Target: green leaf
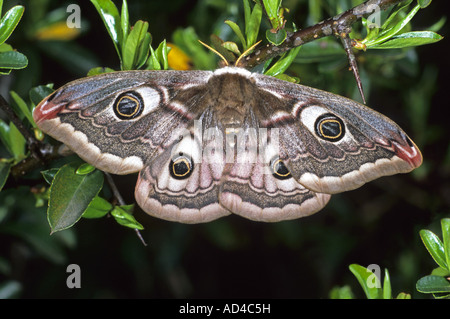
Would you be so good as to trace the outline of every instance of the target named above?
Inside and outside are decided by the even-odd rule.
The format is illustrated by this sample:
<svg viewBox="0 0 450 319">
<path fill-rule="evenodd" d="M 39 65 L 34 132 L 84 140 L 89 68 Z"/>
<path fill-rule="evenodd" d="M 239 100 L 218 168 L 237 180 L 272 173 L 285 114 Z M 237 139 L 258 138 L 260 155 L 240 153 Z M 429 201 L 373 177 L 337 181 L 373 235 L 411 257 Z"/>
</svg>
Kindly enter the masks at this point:
<svg viewBox="0 0 450 319">
<path fill-rule="evenodd" d="M 367 48 L 374 49 L 395 49 L 402 48 L 411 47 L 429 44 L 437 42 L 443 39 L 443 37 L 435 32 L 427 31 L 416 31 L 414 32 L 408 32 L 395 36 L 384 42 L 379 44 L 373 45 Z"/>
<path fill-rule="evenodd" d="M 390 278 L 389 274 L 388 269 L 385 269 L 385 275 L 383 283 L 383 299 L 391 299 L 392 297 L 392 291 L 391 287 Z"/>
<path fill-rule="evenodd" d="M 9 176 L 11 165 L 12 164 L 11 162 L 2 160 L 1 162 L 0 160 L 0 192 L 1 190 L 5 184 Z"/>
<path fill-rule="evenodd" d="M 421 9 L 423 9 L 430 5 L 432 0 L 418 0 L 419 6 L 420 4 Z"/>
<path fill-rule="evenodd" d="M 290 50 L 288 54 L 279 59 L 270 69 L 265 72 L 264 73 L 264 74 L 272 76 L 276 76 L 281 74 L 285 72 L 295 59 L 301 48 L 301 46 L 294 48 Z"/>
<path fill-rule="evenodd" d="M 150 47 L 151 37 L 147 32 L 148 28 L 148 22 L 143 21 L 139 20 L 135 24 L 128 36 L 122 49 L 122 70 L 130 70 L 138 68 L 143 65 L 146 61 L 149 51 Z"/>
<path fill-rule="evenodd" d="M 161 64 L 162 61 L 162 66 L 164 70 L 167 70 L 168 68 L 168 60 L 167 55 L 168 57 L 169 48 L 167 47 L 166 40 L 163 40 L 158 47 L 155 52 L 157 57 Z"/>
<path fill-rule="evenodd" d="M 44 179 L 47 183 L 51 185 L 53 179 L 56 174 L 59 170 L 59 168 L 51 168 L 51 169 L 43 171 L 41 171 L 41 173 Z"/>
<path fill-rule="evenodd" d="M 236 43 L 235 42 L 227 41 L 222 43 L 222 46 L 229 51 L 230 51 L 234 53 L 239 56 L 241 54 Z"/>
<path fill-rule="evenodd" d="M 382 28 L 383 32 L 387 32 L 395 26 L 398 21 L 395 20 L 398 19 L 397 15 L 405 9 L 411 4 L 413 0 L 409 0 L 400 3 L 395 7 L 381 27 Z"/>
<path fill-rule="evenodd" d="M 11 121 L 10 125 L 10 129 L 9 136 L 12 154 L 16 160 L 20 160 L 24 157 L 25 153 L 26 140 L 25 139 L 21 133 L 13 123 Z"/>
<path fill-rule="evenodd" d="M 450 218 L 445 218 L 441 220 L 441 224 L 443 240 L 443 247 L 445 254 L 447 266 L 448 266 L 447 269 L 450 273 Z"/>
<path fill-rule="evenodd" d="M 19 52 L 15 51 L 7 51 L 5 52 L 0 52 L 0 68 L 5 69 L 21 69 L 25 68 L 28 64 L 28 60 L 26 56 Z"/>
<path fill-rule="evenodd" d="M 234 22 L 230 20 L 225 20 L 225 24 L 227 24 L 234 32 L 238 37 L 241 42 L 242 45 L 245 51 L 246 47 L 247 48 L 245 39 L 243 34 L 239 26 Z"/>
<path fill-rule="evenodd" d="M 246 49 L 250 47 L 254 44 L 256 43 L 261 23 L 262 15 L 262 8 L 260 4 L 259 3 L 255 3 L 248 22 L 246 18 L 246 21 L 245 32 L 247 39 L 247 44 Z"/>
<path fill-rule="evenodd" d="M 127 39 L 130 28 L 129 17 L 127 1 L 125 0 L 123 0 L 122 4 L 121 13 L 121 19 L 120 17 L 122 31 L 123 39 Z"/>
<path fill-rule="evenodd" d="M 75 174 L 80 164 L 77 162 L 73 162 L 65 165 L 58 171 L 53 180 L 50 189 L 50 195 L 47 216 L 52 232 L 52 233 L 69 228 L 78 221 L 92 200 L 99 192 L 103 184 L 103 173 L 98 170 L 86 175 Z"/>
<path fill-rule="evenodd" d="M 446 278 L 439 276 L 430 275 L 421 278 L 417 281 L 416 285 L 416 289 L 420 292 L 425 293 L 449 293 L 450 291 L 450 283 Z"/>
<path fill-rule="evenodd" d="M 12 8 L 7 12 L 5 14 L 0 21 L 0 44 L 4 43 L 7 40 L 14 30 L 19 22 L 22 16 L 24 11 L 24 7 L 22 6 L 16 6 Z"/>
<path fill-rule="evenodd" d="M 379 44 L 388 40 L 393 37 L 405 27 L 410 21 L 418 11 L 421 7 L 417 4 L 405 17 L 398 22 L 391 28 L 389 28 L 380 33 L 379 37 L 373 40 L 368 42 L 362 41 L 363 42 L 367 45 L 367 48 L 371 48 L 371 47 Z"/>
<path fill-rule="evenodd" d="M 96 168 L 90 164 L 86 163 L 82 163 L 78 168 L 77 167 L 76 174 L 81 175 L 86 175 L 94 171 Z"/>
<path fill-rule="evenodd" d="M 90 202 L 90 203 L 88 207 L 83 214 L 82 217 L 91 219 L 94 218 L 100 218 L 104 216 L 110 212 L 113 208 L 113 205 L 105 199 L 101 197 L 97 196 Z"/>
<path fill-rule="evenodd" d="M 368 299 L 382 299 L 382 289 L 376 287 L 381 287 L 379 280 L 375 274 L 371 271 L 366 268 L 356 264 L 351 264 L 349 267 L 350 270 L 354 275 L 363 289 Z"/>
<path fill-rule="evenodd" d="M 107 67 L 97 67 L 90 69 L 87 74 L 88 77 L 91 76 L 97 75 L 105 73 L 115 72 L 115 70 Z"/>
<path fill-rule="evenodd" d="M 15 92 L 14 91 L 10 91 L 10 94 L 14 101 L 18 107 L 21 113 L 21 114 L 18 115 L 24 115 L 30 123 L 34 124 L 34 120 L 30 109 L 26 102 Z"/>
<path fill-rule="evenodd" d="M 283 29 L 281 29 L 274 33 L 270 30 L 266 30 L 266 37 L 269 42 L 277 46 L 282 44 L 285 40 L 287 36 L 287 34 L 285 30 Z"/>
<path fill-rule="evenodd" d="M 120 225 L 135 229 L 142 230 L 145 228 L 138 222 L 136 220 L 133 216 L 133 215 L 128 212 L 123 208 L 118 206 L 116 206 L 111 212 L 111 214 Z"/>
<path fill-rule="evenodd" d="M 8 152 L 12 155 L 13 153 L 11 149 L 11 145 L 9 136 L 10 132 L 10 128 L 8 124 L 0 118 L 0 139 L 3 145 L 7 148 Z"/>
<path fill-rule="evenodd" d="M 100 15 L 113 42 L 120 59 L 122 61 L 121 50 L 123 39 L 122 25 L 120 16 L 117 8 L 114 3 L 110 0 L 91 0 Z"/>
<path fill-rule="evenodd" d="M 42 100 L 54 92 L 53 85 L 41 85 L 34 87 L 30 90 L 29 95 L 30 99 L 34 106 L 38 105 Z"/>
<path fill-rule="evenodd" d="M 397 295 L 396 299 L 411 299 L 411 295 L 407 293 L 401 292 Z"/>
<path fill-rule="evenodd" d="M 331 290 L 330 294 L 330 298 L 333 299 L 354 299 L 354 297 L 351 288 L 348 286 L 345 286 L 341 287 L 335 287 Z"/>
<path fill-rule="evenodd" d="M 439 238 L 433 232 L 424 229 L 419 232 L 421 238 L 426 248 L 432 257 L 439 266 L 445 269 L 448 269 L 448 263 L 447 265 L 443 244 Z"/>
<path fill-rule="evenodd" d="M 263 0 L 264 8 L 267 15 L 268 16 L 272 26 L 272 28 L 277 29 L 281 26 L 281 22 L 278 15 L 281 4 L 281 0 Z"/>
</svg>

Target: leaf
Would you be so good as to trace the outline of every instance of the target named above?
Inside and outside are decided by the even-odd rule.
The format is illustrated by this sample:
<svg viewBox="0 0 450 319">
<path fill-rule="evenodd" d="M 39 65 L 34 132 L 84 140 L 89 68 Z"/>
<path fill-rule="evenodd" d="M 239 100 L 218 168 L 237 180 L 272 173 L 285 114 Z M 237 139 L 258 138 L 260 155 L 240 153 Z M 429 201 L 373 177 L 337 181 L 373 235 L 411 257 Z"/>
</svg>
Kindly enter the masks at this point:
<svg viewBox="0 0 450 319">
<path fill-rule="evenodd" d="M 113 42 L 120 59 L 122 60 L 121 50 L 123 39 L 122 25 L 120 16 L 117 8 L 114 3 L 110 0 L 91 0 L 100 15 Z"/>
<path fill-rule="evenodd" d="M 434 233 L 428 230 L 422 229 L 419 233 L 422 240 L 426 248 L 436 263 L 441 267 L 448 270 L 448 266 L 446 260 L 443 243 L 441 241 Z"/>
<path fill-rule="evenodd" d="M 287 36 L 287 34 L 285 30 L 283 29 L 281 29 L 274 33 L 273 34 L 272 30 L 267 30 L 266 33 L 266 37 L 268 41 L 274 45 L 278 46 L 284 42 Z"/>
<path fill-rule="evenodd" d="M 396 299 L 411 299 L 411 295 L 407 293 L 401 292 L 397 295 Z"/>
<path fill-rule="evenodd" d="M 225 20 L 225 24 L 229 25 L 230 27 L 238 37 L 241 42 L 242 45 L 244 49 L 244 52 L 246 48 L 247 48 L 245 39 L 243 34 L 239 26 L 234 22 L 230 20 Z"/>
<path fill-rule="evenodd" d="M 448 266 L 447 269 L 450 273 L 450 218 L 445 218 L 441 220 L 441 224 L 443 240 L 443 247 L 445 254 L 447 266 Z"/>
<path fill-rule="evenodd" d="M 92 218 L 100 218 L 104 216 L 110 212 L 113 208 L 113 205 L 105 199 L 101 197 L 97 196 L 90 202 L 90 203 L 88 207 L 83 214 L 82 217 L 91 219 Z"/>
<path fill-rule="evenodd" d="M 78 168 L 77 167 L 76 174 L 81 175 L 86 175 L 94 171 L 96 168 L 90 164 L 86 163 L 82 163 Z"/>
<path fill-rule="evenodd" d="M 115 72 L 115 70 L 107 67 L 96 67 L 91 69 L 90 69 L 87 74 L 87 76 L 92 76 L 105 73 Z"/>
<path fill-rule="evenodd" d="M 367 48 L 371 48 L 373 46 L 377 45 L 386 41 L 393 37 L 405 27 L 410 21 L 418 11 L 421 7 L 417 4 L 405 17 L 398 22 L 391 28 L 389 28 L 380 33 L 379 37 L 369 42 L 366 42 Z"/>
<path fill-rule="evenodd" d="M 123 0 L 122 4 L 120 22 L 121 20 L 121 24 L 123 39 L 125 39 L 128 37 L 129 29 L 130 31 L 129 17 L 127 1 L 125 0 Z"/>
<path fill-rule="evenodd" d="M 265 72 L 266 75 L 275 76 L 276 76 L 285 72 L 295 59 L 301 48 L 301 45 L 290 50 L 288 54 L 279 59 L 270 69 Z"/>
<path fill-rule="evenodd" d="M 10 128 L 8 124 L 0 118 L 0 139 L 3 145 L 7 148 L 8 152 L 12 155 L 13 153 L 11 148 L 12 146 L 11 145 L 9 136 L 10 132 Z"/>
<path fill-rule="evenodd" d="M 58 168 L 51 168 L 51 169 L 43 171 L 41 171 L 41 174 L 46 182 L 51 185 L 53 179 L 56 174 L 59 170 Z"/>
<path fill-rule="evenodd" d="M 120 225 L 135 229 L 142 230 L 145 228 L 138 222 L 136 220 L 131 213 L 127 212 L 124 208 L 117 206 L 111 211 L 111 214 Z"/>
<path fill-rule="evenodd" d="M 140 20 L 135 23 L 135 24 L 128 36 L 122 49 L 122 70 L 130 70 L 135 69 L 142 65 L 145 61 L 148 55 L 151 37 L 147 36 L 148 23 Z M 142 62 L 142 58 L 144 61 Z"/>
<path fill-rule="evenodd" d="M 404 33 L 400 35 L 395 36 L 388 40 L 382 43 L 368 47 L 368 48 L 373 49 L 395 49 L 402 48 L 411 47 L 429 44 L 437 42 L 443 39 L 443 37 L 435 32 L 427 31 L 416 31 L 414 32 L 410 32 Z"/>
<path fill-rule="evenodd" d="M 0 192 L 1 190 L 5 184 L 9 176 L 11 165 L 12 164 L 11 162 L 2 160 L 1 162 L 0 160 Z"/>
<path fill-rule="evenodd" d="M 419 6 L 420 4 L 421 9 L 423 9 L 430 5 L 432 0 L 418 0 Z"/>
<path fill-rule="evenodd" d="M 30 99 L 34 106 L 38 105 L 42 100 L 54 92 L 54 90 L 51 85 L 40 85 L 35 87 L 34 87 L 30 90 L 29 95 Z"/>
<path fill-rule="evenodd" d="M 247 44 L 246 49 L 250 47 L 254 44 L 256 43 L 261 23 L 262 15 L 262 8 L 260 4 L 261 3 L 255 3 L 255 4 L 248 20 L 246 17 L 245 24 L 245 32 L 247 39 Z"/>
<path fill-rule="evenodd" d="M 21 133 L 13 123 L 11 121 L 10 125 L 10 129 L 9 136 L 11 149 L 13 157 L 17 160 L 21 160 L 23 157 L 25 153 L 25 149 L 26 141 L 22 134 Z"/>
<path fill-rule="evenodd" d="M 24 11 L 24 7 L 22 6 L 15 6 L 5 13 L 5 14 L 0 21 L 0 44 L 4 43 L 7 40 L 14 30 L 19 22 L 22 16 Z"/>
<path fill-rule="evenodd" d="M 385 275 L 383 283 L 383 299 L 391 299 L 392 297 L 392 291 L 391 286 L 389 273 L 387 269 L 385 269 Z"/>
<path fill-rule="evenodd" d="M 28 60 L 26 56 L 19 52 L 15 51 L 7 51 L 5 52 L 0 52 L 0 68 L 9 69 L 21 69 L 25 68 L 28 64 Z"/>
<path fill-rule="evenodd" d="M 234 53 L 239 56 L 241 54 L 236 43 L 235 42 L 227 41 L 228 42 L 223 42 L 222 45 L 224 48 Z"/>
<path fill-rule="evenodd" d="M 99 192 L 103 184 L 103 173 L 98 170 L 86 175 L 75 174 L 80 164 L 77 162 L 73 162 L 65 165 L 58 171 L 53 180 L 50 189 L 50 195 L 47 216 L 52 232 L 52 233 L 69 228 L 78 221 L 92 200 Z"/>
<path fill-rule="evenodd" d="M 439 276 L 431 275 L 420 278 L 417 282 L 416 284 L 416 288 L 419 292 L 426 293 L 446 293 L 450 292 L 450 283 L 446 278 Z"/>
<path fill-rule="evenodd" d="M 362 266 L 355 264 L 351 264 L 349 267 L 350 270 L 354 275 L 363 289 L 368 299 L 382 299 L 382 288 L 376 288 L 381 286 L 379 280 L 373 272 Z M 376 284 L 372 287 L 367 283 L 372 282 L 375 275 L 375 282 Z"/>
<path fill-rule="evenodd" d="M 23 115 L 27 118 L 30 123 L 34 124 L 34 120 L 30 109 L 26 102 L 15 92 L 14 91 L 10 91 L 10 94 L 22 114 L 19 115 L 19 116 Z"/>
<path fill-rule="evenodd" d="M 164 70 L 167 70 L 168 68 L 168 60 L 167 56 L 170 49 L 167 47 L 166 40 L 163 40 L 158 47 L 155 52 L 157 56 L 159 61 L 162 62 L 162 66 Z"/>
<path fill-rule="evenodd" d="M 281 20 L 279 16 L 279 11 L 281 4 L 281 0 L 262 0 L 264 7 L 265 11 L 267 14 L 271 23 L 273 29 L 277 29 L 282 26 L 281 25 Z"/>
<path fill-rule="evenodd" d="M 354 299 L 354 297 L 351 288 L 348 286 L 345 286 L 341 287 L 335 287 L 331 290 L 330 294 L 330 298 L 333 299 Z"/>
</svg>

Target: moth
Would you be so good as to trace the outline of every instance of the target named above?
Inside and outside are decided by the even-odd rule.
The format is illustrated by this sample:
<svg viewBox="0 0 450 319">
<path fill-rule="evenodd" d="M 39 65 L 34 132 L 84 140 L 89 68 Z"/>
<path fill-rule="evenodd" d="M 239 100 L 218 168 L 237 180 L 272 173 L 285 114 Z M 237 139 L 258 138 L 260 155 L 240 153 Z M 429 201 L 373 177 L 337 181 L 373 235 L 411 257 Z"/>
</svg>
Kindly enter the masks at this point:
<svg viewBox="0 0 450 319">
<path fill-rule="evenodd" d="M 273 222 L 293 219 L 312 214 L 324 208 L 332 194 L 355 189 L 368 182 L 382 176 L 409 172 L 421 165 L 422 157 L 418 148 L 399 126 L 387 117 L 355 101 L 327 92 L 256 73 L 237 67 L 228 66 L 212 71 L 121 71 L 80 79 L 65 85 L 43 100 L 34 111 L 34 119 L 42 131 L 65 144 L 83 159 L 99 169 L 114 174 L 126 174 L 139 172 L 135 193 L 136 202 L 148 214 L 167 220 L 185 223 L 208 222 L 232 213 L 257 221 Z"/>
</svg>

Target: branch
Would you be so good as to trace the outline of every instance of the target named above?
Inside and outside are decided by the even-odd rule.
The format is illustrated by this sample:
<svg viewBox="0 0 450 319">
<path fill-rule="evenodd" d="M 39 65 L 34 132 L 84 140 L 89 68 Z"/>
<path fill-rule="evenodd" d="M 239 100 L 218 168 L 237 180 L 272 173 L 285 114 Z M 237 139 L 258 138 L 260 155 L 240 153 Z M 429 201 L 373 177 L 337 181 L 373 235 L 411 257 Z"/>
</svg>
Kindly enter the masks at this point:
<svg viewBox="0 0 450 319">
<path fill-rule="evenodd" d="M 286 39 L 281 45 L 277 46 L 269 44 L 262 48 L 257 48 L 240 63 L 242 67 L 249 69 L 254 67 L 262 62 L 280 55 L 289 50 L 315 40 L 333 35 L 342 38 L 346 38 L 351 30 L 351 25 L 363 17 L 373 14 L 376 8 L 384 10 L 405 0 L 369 0 L 360 5 L 348 10 L 341 14 L 318 23 L 317 24 L 287 35 Z"/>
<path fill-rule="evenodd" d="M 40 166 L 45 162 L 58 157 L 57 149 L 51 145 L 40 142 L 25 126 L 3 97 L 0 94 L 0 109 L 5 112 L 6 115 L 9 119 L 17 128 L 27 141 L 28 147 L 32 156 L 27 158 L 13 166 L 11 169 L 11 174 L 15 179 Z"/>
</svg>

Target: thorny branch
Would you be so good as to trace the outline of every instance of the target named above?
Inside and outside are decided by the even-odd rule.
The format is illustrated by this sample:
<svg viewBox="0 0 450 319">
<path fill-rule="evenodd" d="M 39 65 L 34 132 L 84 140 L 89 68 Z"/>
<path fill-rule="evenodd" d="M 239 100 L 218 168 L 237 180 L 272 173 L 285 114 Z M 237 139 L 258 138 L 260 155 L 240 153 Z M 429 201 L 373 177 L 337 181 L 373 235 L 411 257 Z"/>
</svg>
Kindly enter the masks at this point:
<svg viewBox="0 0 450 319">
<path fill-rule="evenodd" d="M 365 100 L 360 79 L 357 65 L 355 57 L 352 51 L 352 47 L 354 43 L 349 36 L 351 29 L 351 25 L 363 17 L 366 17 L 372 14 L 377 10 L 384 10 L 389 7 L 405 1 L 403 0 L 369 0 L 334 17 L 329 18 L 312 26 L 306 28 L 292 33 L 288 33 L 286 39 L 281 45 L 277 46 L 269 44 L 261 48 L 257 48 L 242 61 L 240 66 L 249 69 L 254 67 L 262 62 L 280 55 L 289 50 L 315 40 L 333 35 L 341 38 L 345 50 L 348 56 L 350 66 L 356 79 L 358 87 L 364 102 Z"/>
<path fill-rule="evenodd" d="M 286 40 L 281 45 L 277 46 L 269 44 L 261 48 L 257 48 L 242 61 L 241 66 L 247 68 L 252 68 L 264 61 L 276 57 L 289 50 L 315 40 L 333 35 L 343 38 L 350 33 L 352 24 L 363 17 L 366 17 L 374 13 L 375 8 L 379 8 L 380 10 L 384 10 L 389 7 L 405 1 L 403 0 L 369 0 L 334 17 L 329 18 L 312 26 L 306 28 L 292 33 L 288 33 Z"/>
</svg>

